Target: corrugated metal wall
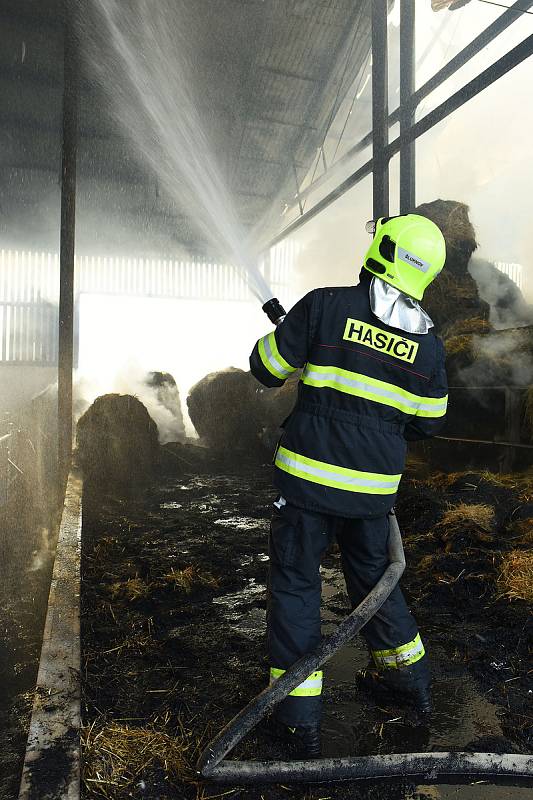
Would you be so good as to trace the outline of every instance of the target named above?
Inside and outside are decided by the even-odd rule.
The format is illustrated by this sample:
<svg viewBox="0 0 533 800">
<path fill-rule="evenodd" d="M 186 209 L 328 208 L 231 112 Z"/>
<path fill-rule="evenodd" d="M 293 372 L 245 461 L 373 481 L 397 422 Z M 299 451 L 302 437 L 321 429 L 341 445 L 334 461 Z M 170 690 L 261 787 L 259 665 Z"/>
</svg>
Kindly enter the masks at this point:
<svg viewBox="0 0 533 800">
<path fill-rule="evenodd" d="M 58 254 L 10 250 L 0 250 L 0 363 L 46 365 L 57 364 L 59 273 Z M 76 295 L 86 293 L 190 300 L 251 301 L 252 297 L 242 274 L 230 265 L 189 260 L 81 256 L 76 259 Z M 288 282 L 294 259 L 293 247 L 285 245 L 277 247 L 267 271 L 267 279 L 275 293 L 286 296 Z"/>
</svg>

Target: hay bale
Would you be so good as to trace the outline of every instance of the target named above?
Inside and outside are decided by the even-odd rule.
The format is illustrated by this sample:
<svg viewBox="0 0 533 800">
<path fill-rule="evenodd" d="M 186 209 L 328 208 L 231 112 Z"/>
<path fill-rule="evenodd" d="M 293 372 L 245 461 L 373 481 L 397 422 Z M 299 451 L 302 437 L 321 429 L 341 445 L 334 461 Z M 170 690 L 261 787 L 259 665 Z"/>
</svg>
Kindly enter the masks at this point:
<svg viewBox="0 0 533 800">
<path fill-rule="evenodd" d="M 429 286 L 424 295 L 424 306 L 432 318 L 438 332 L 461 319 L 471 319 L 475 317 L 488 321 L 490 313 L 490 305 L 480 298 L 476 283 L 468 271 L 469 260 L 477 247 L 475 232 L 468 215 L 469 207 L 457 201 L 439 200 L 423 204 L 414 209 L 414 212 L 430 218 L 441 230 L 445 239 L 447 254 L 444 269 L 434 282 Z"/>
<path fill-rule="evenodd" d="M 296 399 L 299 375 L 292 375 L 282 387 L 269 389 L 262 386 L 250 373 L 233 367 L 222 371 L 209 374 L 192 388 L 187 401 L 190 418 L 203 443 L 215 450 L 228 453 L 247 451 L 248 454 L 265 458 L 271 453 L 280 435 L 280 425 L 290 413 Z"/>
<path fill-rule="evenodd" d="M 116 491 L 145 486 L 151 481 L 154 469 L 158 461 L 159 449 L 157 426 L 150 416 L 145 406 L 136 398 L 130 395 L 108 394 L 98 397 L 78 422 L 77 429 L 78 458 L 86 479 L 90 481 L 94 486 L 109 487 Z"/>
<path fill-rule="evenodd" d="M 515 550 L 503 555 L 500 566 L 500 572 L 497 581 L 497 585 L 502 595 L 506 596 L 511 600 L 524 600 L 529 602 L 533 602 L 533 552 L 529 551 Z"/>
<path fill-rule="evenodd" d="M 250 373 L 231 367 L 220 372 L 212 372 L 191 388 L 187 403 L 190 418 L 202 442 L 213 449 L 230 454 L 234 452 L 243 452 L 263 458 L 268 457 L 280 436 L 280 425 L 290 413 L 295 403 L 299 375 L 293 375 L 280 388 L 266 389 Z"/>
<path fill-rule="evenodd" d="M 441 230 L 446 242 L 447 257 L 445 267 L 446 272 L 456 273 L 461 275 L 466 272 L 468 263 L 472 254 L 477 249 L 477 245 L 475 230 L 469 218 L 469 207 L 465 204 L 458 201 L 438 199 L 434 201 L 422 204 L 416 207 L 414 213 L 420 214 L 432 220 Z"/>
<path fill-rule="evenodd" d="M 208 446 L 218 451 L 227 452 L 230 456 L 233 452 L 251 449 L 255 451 L 262 446 L 260 436 L 262 428 L 261 408 L 258 399 L 259 385 L 250 373 L 232 367 L 219 372 L 210 373 L 193 386 L 187 399 L 187 404 L 190 418 L 201 440 Z"/>
</svg>

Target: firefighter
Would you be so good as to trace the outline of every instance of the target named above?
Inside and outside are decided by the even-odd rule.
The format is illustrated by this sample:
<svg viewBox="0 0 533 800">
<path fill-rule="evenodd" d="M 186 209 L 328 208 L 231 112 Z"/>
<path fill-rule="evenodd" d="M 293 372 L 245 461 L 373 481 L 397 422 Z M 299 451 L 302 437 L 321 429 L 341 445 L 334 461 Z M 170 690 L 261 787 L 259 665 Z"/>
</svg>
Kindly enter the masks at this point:
<svg viewBox="0 0 533 800">
<path fill-rule="evenodd" d="M 275 486 L 279 495 L 274 504 L 269 541 L 270 562 L 268 595 L 267 632 L 271 682 L 277 679 L 299 658 L 315 649 L 320 641 L 321 556 L 334 536 L 340 546 L 342 567 L 352 608 L 359 604 L 380 578 L 387 565 L 388 515 L 394 504 L 404 466 L 407 442 L 435 435 L 443 425 L 447 404 L 447 382 L 442 341 L 433 333 L 433 323 L 419 303 L 426 288 L 443 268 L 446 254 L 444 236 L 432 221 L 415 213 L 376 220 L 366 226 L 374 238 L 365 258 L 358 285 L 338 288 L 322 288 L 311 291 L 293 307 L 278 327 L 257 342 L 249 360 L 252 373 L 265 387 L 278 387 L 297 370 L 302 370 L 295 407 L 285 422 L 274 460 Z M 431 710 L 430 677 L 423 641 L 398 585 L 380 610 L 361 631 L 372 655 L 374 668 L 366 677 L 404 697 L 423 715 Z M 320 755 L 320 731 L 322 672 L 318 670 L 301 683 L 276 709 L 276 720 L 298 745 L 302 758 Z"/>
</svg>

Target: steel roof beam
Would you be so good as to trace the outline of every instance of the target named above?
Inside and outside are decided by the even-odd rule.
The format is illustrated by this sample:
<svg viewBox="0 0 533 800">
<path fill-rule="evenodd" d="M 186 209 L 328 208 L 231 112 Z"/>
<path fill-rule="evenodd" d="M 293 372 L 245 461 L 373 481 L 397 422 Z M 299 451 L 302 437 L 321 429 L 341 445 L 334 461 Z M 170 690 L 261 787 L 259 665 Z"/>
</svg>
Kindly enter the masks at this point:
<svg viewBox="0 0 533 800">
<path fill-rule="evenodd" d="M 512 24 L 516 21 L 519 15 L 533 6 L 533 0 L 518 0 L 509 9 L 502 14 L 445 65 L 431 78 L 410 97 L 413 109 L 443 83 L 465 65 Z M 301 193 L 303 198 L 331 178 L 334 172 L 350 162 L 354 157 L 372 144 L 372 133 L 371 131 L 351 148 L 336 162 L 331 166 L 327 175 L 323 175 Z M 389 115 L 388 122 L 390 126 L 400 121 L 400 106 Z"/>
<path fill-rule="evenodd" d="M 411 127 L 408 131 L 398 137 L 389 144 L 387 150 L 389 159 L 399 151 L 402 143 L 413 141 L 443 120 L 482 91 L 521 63 L 533 54 L 533 33 L 486 69 Z M 263 249 L 268 249 L 282 241 L 307 222 L 316 216 L 373 171 L 373 160 L 370 159 L 337 187 L 271 240 Z"/>
</svg>

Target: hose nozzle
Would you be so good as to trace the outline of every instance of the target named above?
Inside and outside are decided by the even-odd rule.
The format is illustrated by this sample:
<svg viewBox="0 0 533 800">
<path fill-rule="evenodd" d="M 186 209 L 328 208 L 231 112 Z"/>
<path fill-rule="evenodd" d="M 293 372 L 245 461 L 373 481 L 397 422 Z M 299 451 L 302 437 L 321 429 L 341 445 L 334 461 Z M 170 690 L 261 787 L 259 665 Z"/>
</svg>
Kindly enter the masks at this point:
<svg viewBox="0 0 533 800">
<path fill-rule="evenodd" d="M 262 308 L 265 313 L 273 324 L 277 326 L 283 321 L 286 315 L 286 312 L 277 298 L 272 298 L 263 305 Z"/>
</svg>

